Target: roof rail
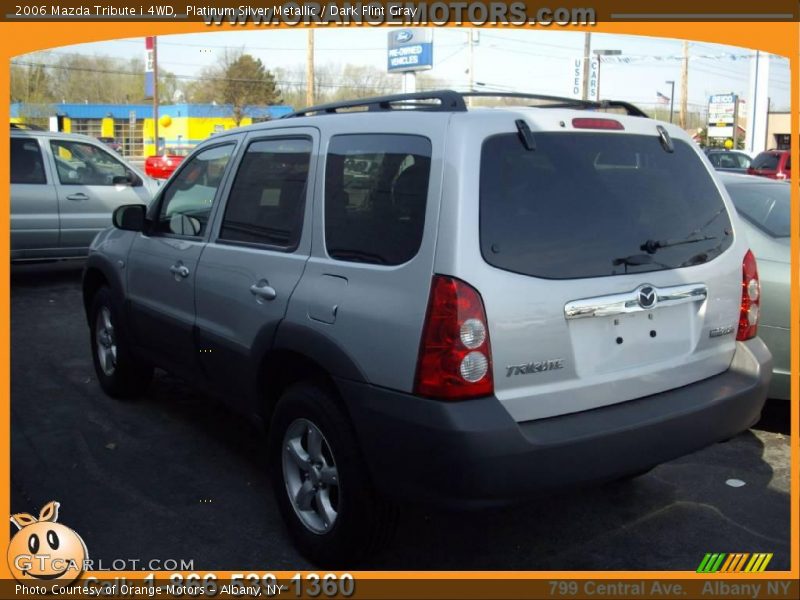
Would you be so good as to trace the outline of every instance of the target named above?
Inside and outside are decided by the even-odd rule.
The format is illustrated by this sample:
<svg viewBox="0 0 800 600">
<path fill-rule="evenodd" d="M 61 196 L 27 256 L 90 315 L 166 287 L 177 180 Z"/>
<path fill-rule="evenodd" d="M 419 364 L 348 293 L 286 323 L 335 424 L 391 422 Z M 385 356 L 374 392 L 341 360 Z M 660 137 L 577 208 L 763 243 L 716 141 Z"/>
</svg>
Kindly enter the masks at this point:
<svg viewBox="0 0 800 600">
<path fill-rule="evenodd" d="M 610 100 L 594 101 L 548 95 L 507 92 L 458 92 L 451 90 L 432 91 L 390 95 L 330 103 L 308 107 L 280 117 L 287 118 L 315 115 L 334 114 L 352 109 L 363 109 L 367 111 L 415 110 L 439 112 L 462 112 L 467 110 L 466 97 L 516 98 L 526 100 L 540 100 L 548 103 L 533 105 L 539 108 L 569 108 L 591 110 L 623 109 L 628 115 L 649 118 L 646 113 L 634 105 L 624 101 Z"/>
<path fill-rule="evenodd" d="M 459 111 L 466 111 L 467 107 L 461 94 L 450 90 L 440 90 L 436 91 L 408 93 L 336 102 L 308 107 L 283 116 L 280 118 L 289 118 L 319 114 L 335 114 L 344 110 L 361 108 L 370 111 L 384 111 L 412 109 L 426 111 L 441 111 L 446 112 Z"/>
<path fill-rule="evenodd" d="M 649 118 L 646 113 L 634 105 L 624 101 L 612 100 L 603 100 L 595 101 L 549 95 L 508 92 L 463 92 L 462 97 L 480 97 L 513 98 L 536 100 L 542 100 L 549 103 L 536 105 L 537 108 L 569 108 L 590 110 L 623 109 L 628 115 Z"/>
</svg>

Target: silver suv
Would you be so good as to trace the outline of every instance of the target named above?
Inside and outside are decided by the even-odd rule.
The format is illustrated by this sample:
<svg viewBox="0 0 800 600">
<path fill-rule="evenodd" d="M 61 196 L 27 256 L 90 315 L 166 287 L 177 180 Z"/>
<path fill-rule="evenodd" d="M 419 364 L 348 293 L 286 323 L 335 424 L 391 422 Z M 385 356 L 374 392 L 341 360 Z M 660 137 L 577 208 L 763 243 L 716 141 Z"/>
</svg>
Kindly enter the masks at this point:
<svg viewBox="0 0 800 600">
<path fill-rule="evenodd" d="M 413 500 L 472 508 L 518 501 L 544 491 L 631 476 L 745 430 L 759 418 L 771 372 L 771 356 L 756 334 L 760 291 L 756 265 L 727 194 L 702 154 L 680 128 L 651 120 L 628 104 L 517 95 L 518 107 L 468 108 L 462 95 L 445 90 L 313 107 L 285 118 L 213 136 L 190 155 L 148 208 L 133 205 L 116 210 L 113 228 L 94 239 L 82 286 L 97 376 L 105 392 L 114 397 L 141 394 L 157 365 L 217 393 L 239 410 L 259 416 L 268 430 L 269 454 L 278 506 L 300 550 L 317 563 L 342 564 L 369 551 L 387 533 L 395 500 Z"/>
<path fill-rule="evenodd" d="M 136 203 L 148 204 L 159 185 L 123 159 L 98 140 L 87 136 L 55 132 L 17 129 L 10 132 L 11 218 L 11 261 L 85 257 L 91 242 L 98 232 L 110 227 L 112 212 L 121 205 Z"/>
</svg>

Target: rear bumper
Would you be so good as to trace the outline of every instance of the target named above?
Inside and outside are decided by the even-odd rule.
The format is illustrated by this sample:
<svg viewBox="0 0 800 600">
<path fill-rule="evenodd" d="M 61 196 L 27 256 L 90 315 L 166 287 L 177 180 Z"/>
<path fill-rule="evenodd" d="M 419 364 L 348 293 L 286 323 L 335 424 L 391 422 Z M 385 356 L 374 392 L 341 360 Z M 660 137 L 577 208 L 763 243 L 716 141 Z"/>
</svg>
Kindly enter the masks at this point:
<svg viewBox="0 0 800 600">
<path fill-rule="evenodd" d="M 377 488 L 394 498 L 460 507 L 490 506 L 522 500 L 543 491 L 610 480 L 641 471 L 736 435 L 757 422 L 765 400 L 773 362 L 765 345 L 758 338 L 739 343 L 729 371 L 684 387 L 598 409 L 517 424 L 495 397 L 452 403 L 434 401 L 351 381 L 339 381 L 368 465 Z"/>
</svg>

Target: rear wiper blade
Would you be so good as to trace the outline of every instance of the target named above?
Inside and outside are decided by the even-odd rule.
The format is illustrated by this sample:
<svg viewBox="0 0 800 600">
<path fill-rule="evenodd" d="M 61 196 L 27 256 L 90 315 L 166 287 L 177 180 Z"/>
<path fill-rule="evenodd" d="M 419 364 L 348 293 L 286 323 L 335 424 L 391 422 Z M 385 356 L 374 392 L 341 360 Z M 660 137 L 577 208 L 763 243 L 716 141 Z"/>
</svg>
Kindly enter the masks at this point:
<svg viewBox="0 0 800 600">
<path fill-rule="evenodd" d="M 700 237 L 693 237 L 680 240 L 656 240 L 648 239 L 645 243 L 640 246 L 640 249 L 650 254 L 655 254 L 659 249 L 664 248 L 687 244 L 689 244 L 716 239 L 716 236 L 704 236 Z"/>
</svg>

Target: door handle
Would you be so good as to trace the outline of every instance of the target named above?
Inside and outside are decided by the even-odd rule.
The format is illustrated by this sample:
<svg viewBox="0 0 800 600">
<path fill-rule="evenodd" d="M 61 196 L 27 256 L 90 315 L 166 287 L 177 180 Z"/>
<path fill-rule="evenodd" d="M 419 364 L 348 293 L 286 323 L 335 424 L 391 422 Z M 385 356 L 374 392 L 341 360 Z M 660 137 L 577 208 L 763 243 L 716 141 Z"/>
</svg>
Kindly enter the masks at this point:
<svg viewBox="0 0 800 600">
<path fill-rule="evenodd" d="M 260 280 L 257 284 L 250 285 L 250 292 L 260 300 L 273 300 L 276 298 L 277 294 L 276 290 L 268 284 L 267 280 Z"/>
<path fill-rule="evenodd" d="M 82 193 L 76 193 L 74 194 L 68 195 L 65 197 L 69 200 L 74 201 L 79 201 L 88 200 L 89 198 L 86 194 Z"/>
<path fill-rule="evenodd" d="M 170 272 L 176 276 L 176 281 L 178 277 L 185 278 L 189 276 L 190 270 L 184 265 L 180 264 L 176 264 L 170 267 Z"/>
</svg>

